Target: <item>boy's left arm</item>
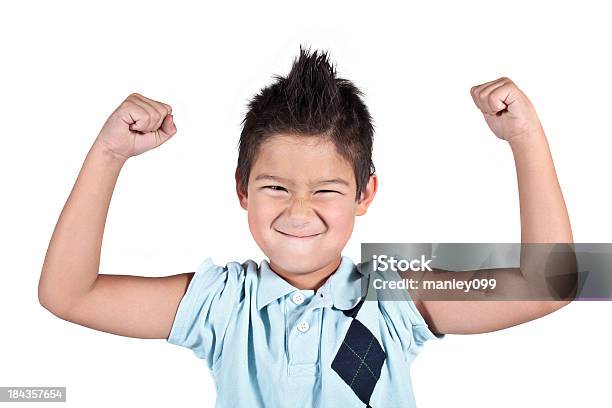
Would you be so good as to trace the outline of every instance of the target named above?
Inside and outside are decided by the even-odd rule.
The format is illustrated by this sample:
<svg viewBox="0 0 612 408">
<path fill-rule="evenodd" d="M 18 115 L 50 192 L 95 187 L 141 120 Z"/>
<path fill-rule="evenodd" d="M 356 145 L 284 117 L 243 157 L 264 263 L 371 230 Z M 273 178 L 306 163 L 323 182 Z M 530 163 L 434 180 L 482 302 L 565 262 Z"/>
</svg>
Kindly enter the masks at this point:
<svg viewBox="0 0 612 408">
<path fill-rule="evenodd" d="M 488 126 L 497 137 L 508 142 L 512 151 L 516 167 L 520 204 L 521 244 L 542 243 L 574 243 L 569 218 L 545 134 L 535 110 L 529 99 L 509 78 L 502 77 L 496 80 L 472 87 L 470 91 L 475 104 L 481 111 Z M 489 332 L 517 325 L 544 316 L 568 304 L 572 300 L 522 300 L 518 301 L 496 300 L 421 300 L 416 292 L 415 304 L 433 331 L 439 333 L 467 334 Z M 434 272 L 424 278 L 443 279 L 496 278 L 498 286 L 515 294 L 532 292 L 546 284 L 537 265 L 543 262 L 535 262 L 536 267 L 527 267 L 527 246 L 522 245 L 521 256 L 521 268 L 510 268 L 446 273 Z M 575 277 L 575 269 L 569 275 L 571 284 Z M 474 299 L 483 299 L 483 294 L 474 294 Z M 540 249 L 547 246 L 532 246 Z"/>
</svg>

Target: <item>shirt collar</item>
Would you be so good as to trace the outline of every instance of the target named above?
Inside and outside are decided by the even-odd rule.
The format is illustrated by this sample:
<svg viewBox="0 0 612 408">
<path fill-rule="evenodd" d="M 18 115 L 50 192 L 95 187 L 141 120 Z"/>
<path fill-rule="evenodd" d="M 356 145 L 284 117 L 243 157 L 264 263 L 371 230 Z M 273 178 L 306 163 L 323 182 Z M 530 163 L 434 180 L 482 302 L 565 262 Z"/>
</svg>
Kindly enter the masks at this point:
<svg viewBox="0 0 612 408">
<path fill-rule="evenodd" d="M 362 273 L 350 258 L 342 255 L 340 264 L 336 271 L 332 274 L 318 291 L 329 291 L 332 295 L 333 306 L 338 309 L 345 310 L 353 308 L 361 299 L 362 283 Z M 290 284 L 272 270 L 268 261 L 264 259 L 261 263 L 259 269 L 260 273 L 257 291 L 257 308 L 260 310 L 270 303 L 294 291 L 300 290 Z"/>
</svg>

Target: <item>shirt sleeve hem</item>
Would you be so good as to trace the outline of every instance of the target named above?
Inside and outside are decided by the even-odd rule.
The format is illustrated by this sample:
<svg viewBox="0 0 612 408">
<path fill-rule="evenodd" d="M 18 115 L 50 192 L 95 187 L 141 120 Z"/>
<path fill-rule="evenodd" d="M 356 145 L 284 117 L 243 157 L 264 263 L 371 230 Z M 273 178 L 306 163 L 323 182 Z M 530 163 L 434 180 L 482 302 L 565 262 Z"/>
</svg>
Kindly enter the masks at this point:
<svg viewBox="0 0 612 408">
<path fill-rule="evenodd" d="M 168 343 L 181 346 L 183 345 L 182 339 L 185 339 L 186 335 L 186 325 L 193 316 L 193 309 L 196 296 L 188 296 L 199 288 L 203 282 L 202 276 L 214 263 L 211 257 L 207 257 L 204 261 L 200 263 L 189 284 L 188 287 L 179 304 L 170 333 L 166 341 Z"/>
</svg>

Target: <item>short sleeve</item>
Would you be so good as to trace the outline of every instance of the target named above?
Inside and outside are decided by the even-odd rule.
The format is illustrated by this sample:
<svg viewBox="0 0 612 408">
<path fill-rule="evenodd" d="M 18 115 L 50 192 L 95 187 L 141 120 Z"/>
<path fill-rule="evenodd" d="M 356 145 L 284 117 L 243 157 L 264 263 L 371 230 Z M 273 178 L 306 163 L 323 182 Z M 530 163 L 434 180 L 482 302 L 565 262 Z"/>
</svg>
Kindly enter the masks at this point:
<svg viewBox="0 0 612 408">
<path fill-rule="evenodd" d="M 433 333 L 430 329 L 427 323 L 417 308 L 408 291 L 406 289 L 405 293 L 408 300 L 402 303 L 409 308 L 408 312 L 411 317 L 411 320 L 413 324 L 413 333 L 415 344 L 419 347 L 423 346 L 427 340 L 436 339 L 441 339 L 445 337 L 445 334 L 439 333 Z"/>
<path fill-rule="evenodd" d="M 397 335 L 405 353 L 415 355 L 419 353 L 421 349 L 428 340 L 445 338 L 445 334 L 437 334 L 432 332 L 424 318 L 418 310 L 407 289 L 384 289 L 384 296 L 379 292 L 378 296 L 380 296 L 379 304 L 382 312 L 387 320 L 387 324 L 393 327 L 393 330 Z M 385 272 L 376 272 L 376 277 L 388 281 L 398 281 L 402 278 L 396 272 L 389 270 Z"/>
<path fill-rule="evenodd" d="M 412 325 L 414 340 L 417 346 L 422 346 L 427 340 L 444 338 L 444 334 L 434 334 L 429 328 L 425 320 L 417 308 L 408 290 L 400 289 L 385 289 L 382 298 L 392 302 L 398 302 L 397 308 L 401 309 L 403 314 L 408 316 Z M 398 260 L 403 259 L 418 259 L 422 256 L 425 259 L 431 259 L 430 266 L 434 268 L 440 267 L 436 256 L 439 252 L 439 244 L 432 244 L 428 243 L 422 244 L 411 244 L 403 244 L 400 252 L 396 252 L 390 255 Z M 398 273 L 390 269 L 384 272 L 377 272 L 384 280 L 395 281 L 399 281 L 402 279 Z"/>
<path fill-rule="evenodd" d="M 205 360 L 208 367 L 212 367 L 221 354 L 225 332 L 236 308 L 244 281 L 244 275 L 234 268 L 218 266 L 209 257 L 200 264 L 192 278 L 184 295 L 179 304 L 177 311 L 167 342 L 172 344 L 191 349 L 198 358 Z"/>
</svg>

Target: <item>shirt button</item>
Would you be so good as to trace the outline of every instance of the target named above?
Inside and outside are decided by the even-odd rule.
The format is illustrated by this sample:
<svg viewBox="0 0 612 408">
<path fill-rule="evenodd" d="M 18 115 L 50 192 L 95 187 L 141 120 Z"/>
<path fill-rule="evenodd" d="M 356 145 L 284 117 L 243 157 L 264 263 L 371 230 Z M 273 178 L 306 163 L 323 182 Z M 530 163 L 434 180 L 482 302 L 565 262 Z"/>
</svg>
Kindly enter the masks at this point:
<svg viewBox="0 0 612 408">
<path fill-rule="evenodd" d="M 299 331 L 303 333 L 309 330 L 309 323 L 306 321 L 302 321 L 298 323 L 297 328 Z"/>
<path fill-rule="evenodd" d="M 301 292 L 297 292 L 292 295 L 292 300 L 295 304 L 299 305 L 303 303 L 305 299 L 305 297 Z"/>
</svg>

